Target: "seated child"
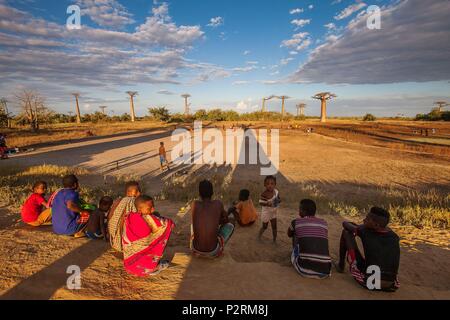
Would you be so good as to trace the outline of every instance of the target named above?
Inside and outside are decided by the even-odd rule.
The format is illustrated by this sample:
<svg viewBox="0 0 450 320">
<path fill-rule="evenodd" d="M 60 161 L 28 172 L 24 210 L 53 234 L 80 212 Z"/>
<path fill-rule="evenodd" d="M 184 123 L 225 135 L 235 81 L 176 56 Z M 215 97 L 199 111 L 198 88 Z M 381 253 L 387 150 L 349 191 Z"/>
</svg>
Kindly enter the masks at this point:
<svg viewBox="0 0 450 320">
<path fill-rule="evenodd" d="M 399 237 L 391 229 L 387 227 L 390 219 L 389 212 L 381 208 L 373 207 L 364 220 L 364 225 L 359 225 L 349 222 L 343 222 L 344 229 L 341 236 L 340 245 L 340 260 L 336 266 L 337 272 L 343 272 L 345 267 L 345 262 L 346 256 L 350 268 L 350 272 L 356 281 L 365 288 L 368 288 L 367 281 L 370 276 L 366 271 L 369 266 L 379 266 L 381 273 L 381 288 L 378 290 L 394 292 L 400 287 L 397 278 L 400 256 Z M 355 237 L 357 236 L 361 238 L 365 257 L 364 258 L 359 249 Z"/>
<path fill-rule="evenodd" d="M 293 251 L 291 257 L 291 261 L 294 267 L 300 275 L 309 278 L 323 279 L 329 277 L 331 273 L 331 259 L 329 255 L 328 234 L 328 226 L 325 220 L 315 217 L 316 210 L 316 206 L 315 202 L 309 199 L 305 199 L 300 202 L 299 211 L 300 217 L 292 221 L 288 231 L 288 236 L 293 239 Z"/>
<path fill-rule="evenodd" d="M 248 226 L 253 225 L 257 218 L 257 213 L 252 201 L 250 198 L 250 194 L 249 190 L 244 189 L 239 192 L 239 201 L 236 203 L 228 211 L 229 214 L 233 214 L 235 219 L 239 224 L 241 226 Z"/>
<path fill-rule="evenodd" d="M 27 224 L 36 227 L 44 225 L 51 225 L 52 218 L 51 209 L 48 208 L 48 205 L 44 196 L 47 190 L 47 183 L 43 181 L 37 181 L 33 186 L 32 190 L 33 194 L 28 197 L 23 206 L 21 212 L 22 221 Z"/>
<path fill-rule="evenodd" d="M 263 234 L 268 227 L 269 222 L 271 223 L 273 238 L 273 243 L 276 243 L 277 235 L 277 213 L 278 207 L 281 201 L 279 196 L 279 192 L 276 188 L 276 178 L 273 176 L 267 176 L 264 181 L 265 191 L 261 195 L 259 202 L 262 207 L 261 213 L 261 217 L 263 225 L 259 233 L 259 239 L 261 239 Z"/>
<path fill-rule="evenodd" d="M 68 175 L 62 178 L 63 188 L 54 193 L 49 201 L 51 202 L 52 214 L 53 230 L 56 234 L 73 236 L 77 238 L 83 237 L 85 236 L 84 229 L 89 218 L 89 214 L 88 210 L 91 210 L 90 206 L 84 205 L 79 196 L 79 192 L 78 191 L 80 187 L 78 179 L 75 175 Z"/>
<path fill-rule="evenodd" d="M 111 197 L 103 196 L 99 202 L 99 207 L 95 210 L 90 213 L 88 222 L 84 231 L 87 238 L 93 240 L 104 239 L 108 241 L 106 234 L 105 219 L 113 203 L 113 199 Z"/>
<path fill-rule="evenodd" d="M 212 200 L 213 192 L 213 186 L 210 181 L 204 179 L 199 185 L 200 201 L 195 201 L 192 205 L 191 249 L 193 254 L 199 257 L 215 258 L 220 257 L 223 253 L 225 245 L 232 236 L 234 229 L 234 225 L 228 221 L 228 215 L 221 201 L 217 200 Z"/>
<path fill-rule="evenodd" d="M 8 159 L 8 155 L 7 154 L 8 148 L 6 144 L 6 135 L 5 135 L 2 133 L 0 133 L 0 159 Z"/>
<path fill-rule="evenodd" d="M 159 273 L 169 266 L 169 261 L 162 259 L 166 247 L 174 227 L 175 226 L 172 220 L 163 217 L 155 212 L 153 197 L 142 195 L 135 199 L 136 212 L 131 212 L 126 215 L 124 226 L 124 231 L 122 235 L 123 250 L 124 256 L 124 266 L 127 272 L 140 277 L 153 276 Z"/>
</svg>

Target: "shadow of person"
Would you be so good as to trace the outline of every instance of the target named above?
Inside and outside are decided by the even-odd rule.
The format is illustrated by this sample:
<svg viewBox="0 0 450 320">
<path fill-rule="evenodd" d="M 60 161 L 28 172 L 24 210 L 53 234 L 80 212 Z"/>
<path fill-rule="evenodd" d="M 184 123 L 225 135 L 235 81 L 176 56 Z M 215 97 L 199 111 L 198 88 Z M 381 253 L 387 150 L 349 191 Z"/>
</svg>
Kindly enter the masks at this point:
<svg viewBox="0 0 450 320">
<path fill-rule="evenodd" d="M 67 272 L 69 266 L 78 266 L 81 271 L 85 270 L 89 265 L 103 254 L 108 248 L 108 244 L 103 241 L 86 241 L 85 243 L 36 273 L 23 280 L 0 297 L 0 300 L 20 300 L 24 299 L 31 300 L 45 300 L 50 299 L 59 288 L 66 286 L 68 278 L 72 275 Z M 82 277 L 81 284 L 82 286 Z"/>
</svg>

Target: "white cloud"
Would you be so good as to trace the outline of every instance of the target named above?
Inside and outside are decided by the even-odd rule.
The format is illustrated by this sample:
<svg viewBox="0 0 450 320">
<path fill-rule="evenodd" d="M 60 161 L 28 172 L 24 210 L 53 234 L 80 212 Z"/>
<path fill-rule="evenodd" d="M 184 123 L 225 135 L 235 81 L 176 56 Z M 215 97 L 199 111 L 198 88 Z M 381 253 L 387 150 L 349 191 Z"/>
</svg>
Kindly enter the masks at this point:
<svg viewBox="0 0 450 320">
<path fill-rule="evenodd" d="M 224 19 L 222 17 L 218 16 L 219 17 L 215 17 L 211 18 L 209 24 L 207 26 L 215 28 L 216 27 L 222 26 L 224 23 Z"/>
<path fill-rule="evenodd" d="M 94 22 L 100 26 L 105 27 L 116 27 L 121 28 L 129 24 L 135 23 L 135 21 L 130 13 L 126 10 L 127 9 L 115 0 L 77 0 L 76 4 L 80 6 L 81 10 L 81 14 L 87 16 Z"/>
<path fill-rule="evenodd" d="M 282 41 L 281 47 L 286 47 L 292 49 L 296 51 L 300 51 L 305 49 L 309 47 L 311 43 L 311 40 L 308 32 L 302 32 L 300 33 L 294 34 L 291 39 L 286 40 Z"/>
<path fill-rule="evenodd" d="M 254 111 L 258 109 L 259 109 L 259 105 L 254 103 L 252 99 L 251 98 L 247 98 L 249 99 L 243 100 L 237 103 L 236 108 L 239 112 L 243 112 Z"/>
<path fill-rule="evenodd" d="M 291 24 L 293 24 L 300 28 L 306 25 L 310 24 L 311 20 L 312 19 L 295 19 L 291 21 Z"/>
<path fill-rule="evenodd" d="M 450 60 L 448 54 L 450 50 L 450 42 L 442 39 L 450 39 L 450 19 L 448 19 L 448 4 L 439 0 L 422 1 L 418 0 L 409 0 L 400 2 L 382 9 L 382 30 L 367 30 L 366 21 L 369 15 L 366 13 L 354 19 L 340 36 L 331 38 L 314 50 L 305 64 L 294 74 L 290 78 L 290 82 L 318 82 L 332 84 L 368 84 L 437 81 L 445 81 L 450 80 Z"/>
<path fill-rule="evenodd" d="M 350 16 L 354 13 L 367 6 L 365 3 L 361 2 L 360 3 L 356 3 L 347 7 L 334 17 L 337 20 L 341 20 L 346 18 Z"/>
<path fill-rule="evenodd" d="M 65 26 L 34 17 L 30 14 L 7 6 L 0 5 L 0 51 L 0 85 L 2 89 L 12 87 L 18 83 L 34 83 L 42 87 L 44 79 L 51 79 L 54 86 L 81 86 L 110 88 L 126 84 L 131 85 L 139 83 L 178 83 L 179 70 L 197 70 L 206 71 L 206 67 L 199 69 L 185 59 L 184 55 L 196 40 L 202 37 L 203 33 L 199 26 L 178 26 L 172 22 L 168 13 L 167 5 L 163 4 L 154 8 L 153 15 L 149 16 L 143 24 L 136 28 L 134 32 L 124 32 L 84 26 L 82 30 L 68 30 Z M 108 0 L 103 0 L 107 4 L 115 3 Z"/>
<path fill-rule="evenodd" d="M 292 61 L 295 60 L 291 57 L 283 59 L 280 60 L 280 65 L 284 66 L 288 64 Z"/>
<path fill-rule="evenodd" d="M 291 15 L 302 13 L 304 12 L 304 9 L 300 8 L 295 8 L 297 9 L 292 9 L 290 12 Z"/>
<path fill-rule="evenodd" d="M 157 91 L 157 94 L 166 95 L 172 95 L 176 94 L 168 90 L 162 89 L 164 90 L 161 90 Z"/>
<path fill-rule="evenodd" d="M 232 69 L 232 71 L 237 72 L 249 72 L 254 70 L 257 69 L 257 66 L 253 65 L 248 65 L 250 66 L 241 67 L 237 67 Z"/>
<path fill-rule="evenodd" d="M 336 29 L 336 25 L 333 23 L 327 23 L 329 24 L 325 24 L 324 27 L 325 27 L 329 30 L 333 30 Z"/>
<path fill-rule="evenodd" d="M 229 71 L 217 66 L 206 64 L 200 64 L 196 66 L 203 70 L 195 79 L 191 84 L 195 84 L 195 83 L 212 81 L 218 79 L 222 79 L 230 77 L 233 73 Z"/>
<path fill-rule="evenodd" d="M 234 85 L 244 85 L 249 83 L 249 81 L 235 81 L 231 84 Z"/>
<path fill-rule="evenodd" d="M 298 55 L 298 52 L 296 51 L 290 51 L 289 54 L 292 55 Z"/>
<path fill-rule="evenodd" d="M 307 7 L 311 10 L 314 8 L 314 4 L 313 6 L 312 4 Z"/>
<path fill-rule="evenodd" d="M 247 50 L 243 52 L 243 55 L 248 55 L 252 52 L 248 50 Z"/>
</svg>

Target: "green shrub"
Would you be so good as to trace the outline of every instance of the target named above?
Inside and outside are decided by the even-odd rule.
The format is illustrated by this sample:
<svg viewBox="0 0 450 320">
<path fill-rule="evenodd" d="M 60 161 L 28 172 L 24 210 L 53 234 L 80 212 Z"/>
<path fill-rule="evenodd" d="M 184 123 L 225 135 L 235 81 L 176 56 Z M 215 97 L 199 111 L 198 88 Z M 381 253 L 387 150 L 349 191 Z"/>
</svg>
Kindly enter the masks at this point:
<svg viewBox="0 0 450 320">
<path fill-rule="evenodd" d="M 376 121 L 376 117 L 374 115 L 370 114 L 366 114 L 363 118 L 363 121 Z"/>
</svg>

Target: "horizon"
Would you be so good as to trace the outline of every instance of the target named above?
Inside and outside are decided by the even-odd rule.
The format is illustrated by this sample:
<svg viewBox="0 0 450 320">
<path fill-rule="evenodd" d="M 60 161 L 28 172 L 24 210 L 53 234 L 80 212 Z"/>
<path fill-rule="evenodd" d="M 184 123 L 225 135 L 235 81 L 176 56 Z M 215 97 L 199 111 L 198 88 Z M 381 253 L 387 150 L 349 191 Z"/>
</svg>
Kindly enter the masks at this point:
<svg viewBox="0 0 450 320">
<path fill-rule="evenodd" d="M 431 111 L 436 100 L 450 100 L 450 60 L 448 56 L 450 49 L 450 27 L 448 1 L 388 0 L 357 1 L 353 0 L 315 1 L 219 1 L 202 2 L 201 7 L 192 1 L 148 1 L 92 0 L 60 1 L 0 0 L 0 96 L 8 99 L 13 108 L 14 93 L 24 88 L 36 90 L 47 98 L 48 107 L 58 113 L 73 112 L 75 102 L 70 92 L 81 92 L 80 103 L 82 114 L 98 112 L 100 106 L 107 106 L 108 115 L 129 113 L 129 101 L 125 92 L 131 90 L 139 92 L 135 100 L 136 114 L 140 117 L 147 115 L 149 107 L 164 106 L 172 113 L 183 112 L 184 102 L 180 95 L 191 93 L 192 112 L 218 108 L 245 113 L 261 110 L 262 98 L 273 95 L 287 95 L 293 98 L 286 101 L 286 111 L 296 115 L 295 105 L 301 102 L 307 103 L 306 116 L 318 117 L 321 103 L 310 98 L 318 92 L 329 91 L 339 96 L 328 104 L 328 117 L 359 117 L 370 112 L 377 117 L 413 116 Z M 74 4 L 81 7 L 81 30 L 66 29 L 67 7 Z M 381 30 L 369 30 L 365 23 L 371 13 L 366 11 L 372 4 L 381 8 Z M 280 111 L 281 101 L 267 102 L 268 111 Z"/>
</svg>

